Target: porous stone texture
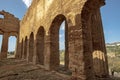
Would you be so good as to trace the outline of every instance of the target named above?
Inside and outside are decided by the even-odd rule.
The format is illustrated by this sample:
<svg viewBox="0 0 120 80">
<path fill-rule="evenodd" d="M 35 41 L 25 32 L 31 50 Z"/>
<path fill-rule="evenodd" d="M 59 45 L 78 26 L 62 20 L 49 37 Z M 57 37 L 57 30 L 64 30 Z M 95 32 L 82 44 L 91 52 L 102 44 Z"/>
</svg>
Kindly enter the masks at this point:
<svg viewBox="0 0 120 80">
<path fill-rule="evenodd" d="M 3 9 L 1 12 L 0 10 L 0 15 L 3 15 L 3 18 L 0 18 L 0 34 L 3 35 L 2 46 L 1 48 L 0 59 L 7 58 L 8 46 L 8 39 L 10 36 L 14 36 L 18 37 L 19 27 L 20 26 L 19 23 L 20 22 L 18 18 L 17 18 L 13 15 L 9 13 L 4 11 Z"/>
<path fill-rule="evenodd" d="M 66 75 L 59 73 L 55 71 L 50 71 L 42 69 L 39 65 L 34 65 L 30 63 L 26 62 L 26 60 L 10 59 L 3 59 L 5 60 L 1 60 L 0 63 L 0 80 L 70 80 L 71 75 L 70 77 L 70 75 Z"/>
<path fill-rule="evenodd" d="M 16 58 L 25 59 L 29 62 L 34 64 L 38 64 L 43 68 L 47 70 L 57 70 L 60 68 L 59 47 L 59 32 L 60 26 L 63 21 L 65 21 L 65 66 L 64 66 L 66 70 L 68 70 L 72 73 L 71 77 L 72 76 L 71 80 L 107 80 L 109 76 L 108 73 L 108 65 L 106 52 L 105 45 L 104 37 L 100 12 L 100 7 L 104 5 L 106 5 L 105 4 L 104 0 L 63 0 L 33 0 L 32 4 L 31 5 L 23 18 L 20 23 L 19 35 L 18 39 L 19 39 L 17 50 Z"/>
</svg>

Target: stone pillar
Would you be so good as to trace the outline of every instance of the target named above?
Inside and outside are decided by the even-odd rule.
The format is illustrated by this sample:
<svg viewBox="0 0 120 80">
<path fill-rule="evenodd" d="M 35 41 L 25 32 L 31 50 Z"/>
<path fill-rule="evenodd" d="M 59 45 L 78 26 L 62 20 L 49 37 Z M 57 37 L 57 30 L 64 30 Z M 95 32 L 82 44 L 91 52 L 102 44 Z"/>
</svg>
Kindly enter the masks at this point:
<svg viewBox="0 0 120 80">
<path fill-rule="evenodd" d="M 16 42 L 15 53 L 14 51 L 15 59 L 17 55 L 17 51 L 18 41 L 18 35 L 14 37 L 16 37 Z"/>
<path fill-rule="evenodd" d="M 74 27 L 76 26 L 69 26 L 68 31 L 68 36 L 69 42 L 68 40 L 68 45 L 69 49 L 68 47 L 69 55 L 69 69 L 72 71 L 74 71 L 75 67 L 73 67 L 74 64 L 74 60 L 75 62 L 73 55 L 74 57 L 75 50 L 74 37 Z M 74 73 L 73 74 L 74 76 Z"/>
<path fill-rule="evenodd" d="M 68 48 L 69 50 L 68 43 L 69 43 L 68 36 L 68 32 L 69 34 L 68 29 L 68 24 L 66 20 L 65 22 L 65 59 L 64 57 L 65 63 L 65 68 L 68 69 L 69 65 L 69 53 Z M 60 45 L 60 44 L 59 43 L 59 45 Z"/>
<path fill-rule="evenodd" d="M 20 59 L 22 59 L 23 53 L 23 39 L 22 42 L 21 41 L 19 47 L 20 45 L 20 54 L 19 55 Z"/>
<path fill-rule="evenodd" d="M 28 39 L 27 44 L 27 59 L 26 57 L 28 63 L 29 61 L 29 43 L 30 39 Z"/>
<path fill-rule="evenodd" d="M 29 47 L 28 56 L 28 60 L 29 62 L 33 62 L 34 50 L 34 44 L 35 46 L 34 41 L 34 35 L 35 34 L 31 33 L 29 39 Z"/>
<path fill-rule="evenodd" d="M 91 19 L 92 36 L 93 46 L 93 58 L 94 66 L 95 76 L 98 77 L 105 78 L 103 77 L 108 77 L 108 64 L 106 51 L 105 44 L 104 36 L 102 23 L 100 11 L 99 9 L 97 10 L 92 14 Z"/>
<path fill-rule="evenodd" d="M 100 24 L 101 25 L 100 29 L 101 35 L 100 34 L 101 38 L 101 40 L 102 46 L 101 44 L 104 54 L 102 55 L 104 63 L 103 64 L 104 69 L 103 70 L 104 72 L 103 77 L 108 77 L 109 76 L 108 65 L 107 54 L 105 44 L 104 34 L 103 29 L 102 21 L 100 11 L 99 9 L 98 13 Z"/>
<path fill-rule="evenodd" d="M 21 46 L 21 42 L 19 40 L 19 34 L 17 37 L 17 45 L 15 58 L 21 59 L 21 49 L 22 51 Z"/>
<path fill-rule="evenodd" d="M 74 28 L 70 30 L 69 39 L 70 40 L 69 45 L 70 62 L 70 68 L 72 72 L 72 77 L 73 75 L 74 80 L 94 80 L 93 73 L 93 66 L 92 51 L 92 39 L 90 26 L 89 19 L 90 14 L 84 14 L 81 18 L 81 15 L 77 14 L 75 17 L 76 22 L 75 26 L 73 26 Z M 84 20 L 81 20 L 82 19 Z"/>
<path fill-rule="evenodd" d="M 17 51 L 15 52 L 17 52 L 15 56 L 15 58 L 20 59 L 21 59 L 21 42 L 20 44 L 18 40 L 17 45 Z"/>
<path fill-rule="evenodd" d="M 24 45 L 24 59 L 28 58 L 27 57 L 27 44 L 28 40 L 29 39 L 25 38 Z"/>
<path fill-rule="evenodd" d="M 19 32 L 18 30 L 17 39 L 17 45 L 15 58 L 16 58 L 20 59 L 21 57 L 21 49 L 20 36 L 20 31 Z M 20 30 L 20 24 L 19 24 L 18 28 L 19 26 L 19 30 Z"/>
<path fill-rule="evenodd" d="M 23 60 L 25 55 L 24 54 L 24 50 L 25 40 L 23 40 L 22 47 L 21 46 L 22 50 L 22 58 Z"/>
<path fill-rule="evenodd" d="M 45 37 L 45 48 L 44 55 L 45 59 L 44 57 L 45 60 L 44 61 L 45 69 L 50 70 L 51 69 L 50 60 L 50 51 L 51 53 L 50 49 L 51 51 L 50 46 L 51 42 L 50 41 L 50 37 L 51 36 L 47 35 Z"/>
<path fill-rule="evenodd" d="M 7 58 L 8 48 L 8 42 L 9 34 L 8 33 L 4 33 L 2 42 L 1 53 L 1 59 Z"/>
<path fill-rule="evenodd" d="M 37 64 L 38 62 L 38 58 L 36 49 L 37 45 L 36 47 L 37 44 L 35 39 L 34 43 L 34 47 L 33 60 L 33 64 Z"/>
<path fill-rule="evenodd" d="M 101 44 L 103 52 L 103 53 L 102 57 L 104 62 L 103 65 L 104 68 L 103 71 L 104 72 L 103 77 L 108 77 L 109 75 L 108 65 L 108 61 L 106 49 L 104 35 L 102 21 L 100 11 L 101 10 L 98 10 L 99 22 L 101 23 L 98 23 L 102 26 L 100 28 L 100 32 L 101 36 L 100 34 L 101 38 L 101 43 L 103 44 Z"/>
</svg>

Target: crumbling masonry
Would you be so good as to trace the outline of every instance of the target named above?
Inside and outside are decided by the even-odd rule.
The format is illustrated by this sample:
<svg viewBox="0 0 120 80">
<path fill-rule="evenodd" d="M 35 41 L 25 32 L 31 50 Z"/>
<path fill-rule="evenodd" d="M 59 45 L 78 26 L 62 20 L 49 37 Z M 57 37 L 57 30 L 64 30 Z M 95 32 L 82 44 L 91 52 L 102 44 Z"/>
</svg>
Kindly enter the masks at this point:
<svg viewBox="0 0 120 80">
<path fill-rule="evenodd" d="M 53 0 L 33 0 L 32 5 L 31 5 L 23 18 L 20 23 L 19 36 L 18 35 L 17 51 L 16 58 L 26 59 L 28 62 L 32 62 L 34 64 L 39 64 L 43 67 L 48 70 L 55 70 L 59 67 L 60 63 L 59 54 L 59 29 L 62 22 L 65 21 L 65 68 L 70 70 L 72 73 L 72 77 L 74 77 L 78 80 L 105 80 L 109 77 L 108 70 L 108 65 L 106 51 L 104 38 L 103 29 L 100 11 L 100 7 L 104 5 L 106 5 L 105 4 L 104 0 Z M 2 47 L 7 49 L 3 41 L 3 45 Z M 2 55 L 5 54 L 3 49 L 3 51 Z M 1 26 L 1 20 L 0 22 L 0 28 Z M 1 27 L 0 30 L 2 30 Z"/>
<path fill-rule="evenodd" d="M 3 15 L 3 18 L 0 18 L 0 34 L 3 35 L 2 45 L 1 49 L 0 58 L 1 59 L 7 58 L 8 48 L 8 40 L 10 36 L 16 36 L 14 37 L 18 38 L 19 26 L 20 21 L 19 20 L 18 18 L 14 17 L 15 16 L 11 14 L 7 12 L 6 13 L 3 9 L 3 11 L 0 11 L 0 15 Z"/>
</svg>

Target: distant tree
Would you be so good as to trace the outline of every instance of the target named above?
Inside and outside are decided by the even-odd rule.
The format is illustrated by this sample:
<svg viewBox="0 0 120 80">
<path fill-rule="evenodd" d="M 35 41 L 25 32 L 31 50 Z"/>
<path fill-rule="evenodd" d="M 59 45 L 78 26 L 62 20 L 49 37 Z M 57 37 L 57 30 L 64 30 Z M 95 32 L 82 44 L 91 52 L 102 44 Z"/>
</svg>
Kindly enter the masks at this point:
<svg viewBox="0 0 120 80">
<path fill-rule="evenodd" d="M 10 54 L 12 54 L 10 55 L 14 54 L 14 51 L 10 51 L 10 52 L 7 53 Z"/>
<path fill-rule="evenodd" d="M 113 58 L 108 57 L 109 67 L 111 70 L 112 71 L 116 72 L 120 72 L 120 58 L 117 57 Z"/>
</svg>

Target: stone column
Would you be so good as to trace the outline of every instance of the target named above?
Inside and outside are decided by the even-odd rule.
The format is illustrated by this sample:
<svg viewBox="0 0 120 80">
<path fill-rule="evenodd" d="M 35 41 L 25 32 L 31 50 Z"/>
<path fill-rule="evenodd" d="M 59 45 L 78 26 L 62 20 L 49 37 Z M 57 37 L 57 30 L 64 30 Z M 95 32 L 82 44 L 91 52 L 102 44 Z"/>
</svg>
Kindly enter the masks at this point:
<svg viewBox="0 0 120 80">
<path fill-rule="evenodd" d="M 72 72 L 72 76 L 74 77 L 74 80 L 94 80 L 93 73 L 93 66 L 92 51 L 92 41 L 91 30 L 89 21 L 90 14 L 86 14 L 82 15 L 82 18 L 80 14 L 77 14 L 75 17 L 76 24 L 75 25 L 72 31 L 72 29 L 70 30 L 71 34 L 69 35 L 70 39 L 68 40 L 70 40 L 69 45 L 70 63 L 70 68 Z M 88 12 L 84 11 L 87 13 L 90 13 Z"/>
<path fill-rule="evenodd" d="M 29 61 L 29 43 L 30 39 L 28 39 L 27 44 L 27 59 L 26 57 L 28 63 Z"/>
<path fill-rule="evenodd" d="M 44 57 L 45 60 L 44 61 L 45 69 L 50 70 L 51 69 L 50 60 L 50 51 L 51 53 L 50 49 L 51 51 L 50 46 L 51 42 L 50 41 L 50 37 L 51 36 L 47 35 L 45 37 L 45 48 L 44 55 L 45 59 Z"/>
<path fill-rule="evenodd" d="M 9 34 L 8 33 L 4 33 L 2 42 L 1 53 L 1 59 L 7 58 L 8 48 L 8 42 Z"/>
<path fill-rule="evenodd" d="M 21 46 L 22 42 L 20 42 L 19 38 L 19 34 L 17 37 L 17 45 L 15 58 L 21 59 L 21 49 L 22 51 Z"/>
<path fill-rule="evenodd" d="M 17 34 L 17 45 L 15 58 L 19 58 L 20 60 L 21 56 L 21 49 L 20 36 L 20 23 L 19 26 L 18 24 L 19 30 Z"/>
<path fill-rule="evenodd" d="M 22 59 L 23 55 L 23 38 L 22 41 L 19 46 L 20 46 L 20 59 Z"/>
<path fill-rule="evenodd" d="M 22 58 L 23 60 L 25 55 L 24 54 L 24 50 L 25 40 L 23 40 L 22 47 L 21 46 L 22 50 Z"/>
<path fill-rule="evenodd" d="M 68 48 L 69 50 L 68 43 L 69 43 L 68 36 L 68 32 L 69 34 L 68 29 L 68 24 L 66 20 L 65 22 L 65 59 L 64 57 L 65 63 L 65 68 L 68 69 L 69 65 L 69 53 Z M 60 44 L 59 43 L 59 45 L 60 45 Z"/>
<path fill-rule="evenodd" d="M 35 39 L 34 43 L 34 47 L 33 60 L 33 64 L 37 64 L 38 62 L 38 57 L 36 49 L 37 48 L 36 44 L 37 45 L 36 39 Z"/>
<path fill-rule="evenodd" d="M 68 45 L 69 49 L 68 47 L 69 55 L 69 68 L 71 71 L 75 71 L 74 70 L 75 67 L 73 67 L 75 59 L 74 61 L 74 57 L 75 50 L 74 37 L 74 27 L 76 26 L 69 26 L 68 31 L 68 36 L 69 42 L 68 40 Z M 73 74 L 74 76 L 74 73 Z"/>
<path fill-rule="evenodd" d="M 17 51 L 18 41 L 18 35 L 14 37 L 16 37 L 16 42 L 15 53 L 14 51 L 15 59 L 17 55 Z"/>
<path fill-rule="evenodd" d="M 103 52 L 102 57 L 103 62 L 104 60 L 103 67 L 103 72 L 102 77 L 108 77 L 109 76 L 108 65 L 107 54 L 105 44 L 104 34 L 103 29 L 102 21 L 100 11 L 99 9 L 97 14 L 98 14 L 99 25 L 102 27 L 99 27 L 100 32 L 101 46 Z"/>
<path fill-rule="evenodd" d="M 17 52 L 15 56 L 15 58 L 20 59 L 21 59 L 21 42 L 20 44 L 18 40 L 17 45 L 17 51 L 15 52 Z"/>
<path fill-rule="evenodd" d="M 107 77 L 108 75 L 108 67 L 107 56 L 106 52 L 105 43 L 103 29 L 101 17 L 100 10 L 99 9 L 97 10 L 92 14 L 91 19 L 92 36 L 93 46 L 93 55 L 94 67 L 95 75 L 101 77 Z"/>
<path fill-rule="evenodd" d="M 25 38 L 24 45 L 24 59 L 28 58 L 27 57 L 27 44 L 28 40 L 29 39 Z"/>
</svg>

